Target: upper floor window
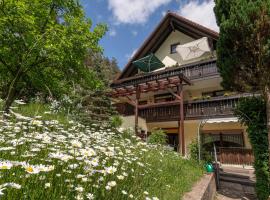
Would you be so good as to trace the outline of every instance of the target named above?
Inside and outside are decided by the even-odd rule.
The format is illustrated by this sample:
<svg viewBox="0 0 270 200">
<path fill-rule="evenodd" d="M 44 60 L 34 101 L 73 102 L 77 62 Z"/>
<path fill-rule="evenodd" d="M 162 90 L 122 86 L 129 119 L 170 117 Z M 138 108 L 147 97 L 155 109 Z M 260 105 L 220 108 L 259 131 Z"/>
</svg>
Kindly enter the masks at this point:
<svg viewBox="0 0 270 200">
<path fill-rule="evenodd" d="M 172 54 L 176 53 L 176 48 L 180 43 L 179 42 L 177 43 L 171 44 L 170 49 L 170 53 Z"/>
</svg>

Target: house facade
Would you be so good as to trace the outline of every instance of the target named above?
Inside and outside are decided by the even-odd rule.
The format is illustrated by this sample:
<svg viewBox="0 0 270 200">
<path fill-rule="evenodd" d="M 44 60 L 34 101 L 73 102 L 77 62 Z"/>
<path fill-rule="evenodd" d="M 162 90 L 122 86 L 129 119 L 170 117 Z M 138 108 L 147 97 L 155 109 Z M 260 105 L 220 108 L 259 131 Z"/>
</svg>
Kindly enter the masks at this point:
<svg viewBox="0 0 270 200">
<path fill-rule="evenodd" d="M 150 35 L 127 64 L 118 78 L 111 84 L 112 94 L 116 108 L 123 118 L 123 128 L 134 127 L 137 133 L 143 137 L 149 135 L 153 129 L 158 128 L 163 129 L 168 137 L 168 143 L 171 147 L 185 155 L 189 153 L 188 145 L 195 140 L 199 141 L 206 149 L 212 150 L 214 143 L 222 160 L 230 159 L 229 155 L 241 152 L 241 158 L 244 163 L 252 162 L 251 153 L 251 147 L 246 132 L 246 128 L 241 125 L 233 114 L 233 111 L 240 97 L 250 96 L 250 94 L 243 94 L 228 92 L 223 89 L 221 85 L 222 80 L 217 69 L 216 46 L 219 34 L 216 32 L 184 18 L 172 12 L 168 12 Z M 207 42 L 211 51 L 205 52 L 201 55 L 190 59 L 186 59 L 177 52 L 177 46 L 187 44 L 202 38 L 207 38 Z M 154 55 L 156 59 L 162 63 L 162 67 L 151 71 L 149 64 L 149 71 L 143 72 L 135 63 L 145 58 L 147 62 L 148 55 Z M 155 67 L 153 62 L 150 67 Z"/>
</svg>

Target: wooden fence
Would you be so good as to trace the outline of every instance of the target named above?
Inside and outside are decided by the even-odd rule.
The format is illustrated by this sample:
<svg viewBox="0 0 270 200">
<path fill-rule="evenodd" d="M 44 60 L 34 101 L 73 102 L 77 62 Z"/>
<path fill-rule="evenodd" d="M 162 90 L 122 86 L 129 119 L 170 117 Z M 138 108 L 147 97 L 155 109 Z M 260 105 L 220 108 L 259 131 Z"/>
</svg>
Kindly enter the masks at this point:
<svg viewBox="0 0 270 200">
<path fill-rule="evenodd" d="M 254 158 L 253 153 L 251 149 L 241 148 L 220 148 L 219 156 L 219 161 L 224 164 L 244 165 L 252 165 L 254 161 Z"/>
</svg>

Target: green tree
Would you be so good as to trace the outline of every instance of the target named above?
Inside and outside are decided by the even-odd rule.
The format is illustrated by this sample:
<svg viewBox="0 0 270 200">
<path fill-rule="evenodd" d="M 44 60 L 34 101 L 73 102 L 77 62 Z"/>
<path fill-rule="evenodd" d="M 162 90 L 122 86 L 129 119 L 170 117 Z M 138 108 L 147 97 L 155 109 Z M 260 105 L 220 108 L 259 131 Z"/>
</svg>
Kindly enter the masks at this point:
<svg viewBox="0 0 270 200">
<path fill-rule="evenodd" d="M 252 97 L 248 98 L 241 98 L 235 110 L 235 115 L 240 119 L 241 123 L 248 127 L 247 132 L 253 149 L 253 153 L 255 158 L 254 161 L 254 165 L 256 177 L 256 191 L 258 199 L 263 200 L 269 199 L 270 191 L 270 173 L 268 165 L 269 154 L 268 153 L 268 144 L 267 139 L 268 135 L 267 131 L 267 127 L 265 126 L 267 118 L 266 115 L 266 110 L 265 101 L 260 97 Z"/>
<path fill-rule="evenodd" d="M 98 25 L 91 30 L 92 25 L 91 20 L 86 18 L 83 9 L 78 0 L 22 0 L 18 1 L 8 0 L 0 0 L 0 79 L 1 95 L 5 101 L 3 110 L 7 112 L 13 101 L 29 88 L 33 88 L 37 91 L 46 92 L 57 96 L 64 93 L 68 93 L 74 86 L 74 84 L 80 84 L 89 87 L 97 87 L 101 84 L 95 77 L 94 73 L 84 65 L 85 58 L 90 48 L 92 52 L 99 52 L 102 50 L 98 43 L 101 37 L 105 34 L 107 27 L 102 24 Z"/>
<path fill-rule="evenodd" d="M 120 71 L 117 62 L 115 58 L 110 59 L 106 57 L 104 57 L 101 53 L 97 53 L 89 52 L 89 54 L 88 54 L 85 62 L 86 66 L 95 71 L 96 72 L 99 79 L 103 80 L 103 81 L 107 86 L 119 75 Z"/>
<path fill-rule="evenodd" d="M 215 0 L 216 5 L 214 9 L 220 30 L 219 39 L 217 45 L 218 67 L 223 80 L 222 84 L 225 89 L 250 92 L 260 91 L 265 100 L 266 105 L 268 136 L 268 148 L 270 153 L 270 72 L 270 0 Z M 269 160 L 269 167 L 270 165 L 270 158 Z"/>
</svg>

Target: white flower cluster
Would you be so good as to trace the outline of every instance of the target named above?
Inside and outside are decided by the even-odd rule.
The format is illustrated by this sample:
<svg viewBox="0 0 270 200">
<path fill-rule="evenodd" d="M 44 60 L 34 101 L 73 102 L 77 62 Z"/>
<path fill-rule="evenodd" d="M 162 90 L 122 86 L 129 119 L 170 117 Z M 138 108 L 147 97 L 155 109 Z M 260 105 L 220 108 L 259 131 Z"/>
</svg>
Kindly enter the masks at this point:
<svg viewBox="0 0 270 200">
<path fill-rule="evenodd" d="M 27 188 L 33 190 L 26 193 L 25 199 L 34 199 L 30 196 L 37 187 L 47 192 L 52 191 L 47 195 L 57 195 L 49 197 L 52 199 L 108 199 L 115 194 L 114 198 L 120 198 L 151 199 L 156 200 L 159 198 L 152 196 L 147 192 L 139 194 L 137 190 L 131 189 L 136 186 L 133 180 L 136 176 L 143 176 L 151 171 L 151 165 L 144 162 L 144 154 L 154 147 L 148 146 L 135 137 L 129 139 L 125 139 L 121 136 L 108 129 L 100 127 L 99 132 L 94 129 L 72 121 L 68 124 L 64 126 L 55 121 L 42 121 L 39 117 L 31 118 L 16 114 L 14 120 L 0 120 L 0 153 L 1 157 L 0 164 L 0 179 L 3 173 L 6 173 L 5 178 L 1 180 L 0 191 L 0 197 L 6 195 L 5 189 L 10 188 L 14 188 L 18 190 L 22 188 Z M 55 188 L 58 192 L 55 193 L 51 188 Z"/>
</svg>

